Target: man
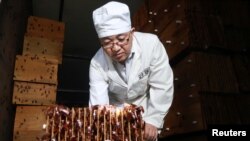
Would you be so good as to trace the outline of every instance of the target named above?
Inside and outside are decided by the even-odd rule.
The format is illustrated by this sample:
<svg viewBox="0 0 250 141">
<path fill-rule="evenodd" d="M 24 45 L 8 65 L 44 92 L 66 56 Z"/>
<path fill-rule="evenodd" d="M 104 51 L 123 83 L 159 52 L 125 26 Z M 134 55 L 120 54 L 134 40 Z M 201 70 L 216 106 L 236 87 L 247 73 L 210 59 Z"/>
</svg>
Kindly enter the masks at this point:
<svg viewBox="0 0 250 141">
<path fill-rule="evenodd" d="M 122 3 L 116 2 L 108 2 L 108 3 L 100 7 L 93 11 L 93 19 L 95 28 L 101 43 L 101 47 L 94 56 L 91 61 L 89 73 L 90 81 L 90 98 L 89 105 L 104 105 L 109 104 L 118 106 L 122 106 L 124 103 L 135 104 L 144 108 L 143 119 L 145 122 L 145 139 L 151 141 L 157 140 L 158 130 L 163 124 L 163 119 L 167 113 L 171 105 L 173 97 L 173 75 L 165 49 L 163 45 L 156 35 L 147 33 L 135 32 L 131 25 L 130 12 L 128 6 Z"/>
</svg>

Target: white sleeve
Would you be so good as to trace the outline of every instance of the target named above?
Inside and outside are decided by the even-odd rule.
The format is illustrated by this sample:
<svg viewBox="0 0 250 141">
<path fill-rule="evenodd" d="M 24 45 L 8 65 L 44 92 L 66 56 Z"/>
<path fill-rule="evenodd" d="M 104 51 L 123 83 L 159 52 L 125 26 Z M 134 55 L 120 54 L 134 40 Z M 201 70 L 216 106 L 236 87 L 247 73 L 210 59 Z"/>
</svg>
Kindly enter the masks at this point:
<svg viewBox="0 0 250 141">
<path fill-rule="evenodd" d="M 150 88 L 149 93 L 150 95 L 148 101 L 148 105 L 147 114 L 144 119 L 146 122 L 151 124 L 157 127 L 158 128 L 162 127 L 164 118 L 168 111 L 172 103 L 173 97 L 173 73 L 171 68 L 169 64 L 169 60 L 165 49 L 162 43 L 158 40 L 157 46 L 154 48 L 153 55 L 150 66 L 150 71 L 149 82 Z"/>
<path fill-rule="evenodd" d="M 91 61 L 89 72 L 89 79 L 90 79 L 89 83 L 90 87 L 89 92 L 90 92 L 89 101 L 89 106 L 94 105 L 102 105 L 109 104 L 108 89 L 108 84 L 104 77 L 105 75 L 101 72 L 100 68 L 92 64 L 92 62 Z"/>
</svg>

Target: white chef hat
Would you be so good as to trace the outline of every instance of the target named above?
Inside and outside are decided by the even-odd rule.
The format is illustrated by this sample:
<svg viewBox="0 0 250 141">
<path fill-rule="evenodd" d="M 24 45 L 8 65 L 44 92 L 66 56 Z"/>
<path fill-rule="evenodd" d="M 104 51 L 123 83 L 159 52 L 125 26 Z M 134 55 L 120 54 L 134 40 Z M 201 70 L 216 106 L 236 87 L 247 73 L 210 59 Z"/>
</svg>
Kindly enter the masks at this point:
<svg viewBox="0 0 250 141">
<path fill-rule="evenodd" d="M 99 38 L 115 35 L 127 32 L 131 30 L 131 24 L 130 13 L 129 9 L 127 5 L 123 3 L 112 1 L 111 1 L 93 11 L 93 20 L 95 28 Z"/>
</svg>

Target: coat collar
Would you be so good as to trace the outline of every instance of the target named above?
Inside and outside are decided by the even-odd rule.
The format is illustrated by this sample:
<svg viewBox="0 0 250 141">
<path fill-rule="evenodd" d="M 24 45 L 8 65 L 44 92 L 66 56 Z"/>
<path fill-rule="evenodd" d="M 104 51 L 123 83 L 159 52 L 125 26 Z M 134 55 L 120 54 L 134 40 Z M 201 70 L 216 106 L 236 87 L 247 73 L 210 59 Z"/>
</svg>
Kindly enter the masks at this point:
<svg viewBox="0 0 250 141">
<path fill-rule="evenodd" d="M 133 48 L 135 53 L 134 54 L 134 58 L 133 58 L 131 67 L 129 76 L 128 77 L 128 85 L 130 86 L 133 82 L 134 79 L 135 81 L 138 77 L 137 76 L 141 67 L 142 63 L 141 58 L 141 48 L 139 43 L 135 36 L 132 37 L 134 37 L 133 42 Z"/>
</svg>

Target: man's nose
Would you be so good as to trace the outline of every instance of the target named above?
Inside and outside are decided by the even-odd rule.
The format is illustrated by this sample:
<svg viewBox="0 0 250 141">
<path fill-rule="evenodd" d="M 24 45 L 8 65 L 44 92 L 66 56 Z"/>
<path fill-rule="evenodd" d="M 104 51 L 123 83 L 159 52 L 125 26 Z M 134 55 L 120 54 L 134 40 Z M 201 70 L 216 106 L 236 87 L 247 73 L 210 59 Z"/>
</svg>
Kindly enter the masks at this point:
<svg viewBox="0 0 250 141">
<path fill-rule="evenodd" d="M 113 51 L 118 51 L 120 48 L 119 44 L 118 46 L 118 41 L 117 41 L 113 42 L 112 52 Z"/>
</svg>

